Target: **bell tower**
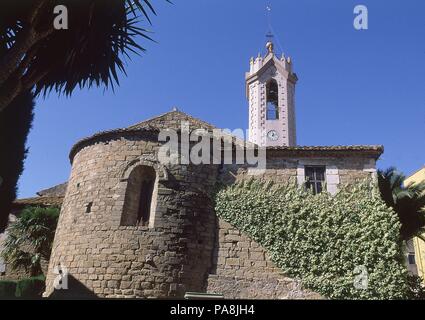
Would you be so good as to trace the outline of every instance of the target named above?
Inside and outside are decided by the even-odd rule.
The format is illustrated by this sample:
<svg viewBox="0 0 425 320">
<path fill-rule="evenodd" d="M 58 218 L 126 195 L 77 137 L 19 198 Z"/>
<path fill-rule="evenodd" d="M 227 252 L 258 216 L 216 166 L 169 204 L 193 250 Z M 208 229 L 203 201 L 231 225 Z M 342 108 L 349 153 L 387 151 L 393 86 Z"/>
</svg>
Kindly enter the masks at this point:
<svg viewBox="0 0 425 320">
<path fill-rule="evenodd" d="M 250 63 L 250 71 L 246 73 L 246 92 L 249 103 L 249 141 L 262 147 L 295 146 L 296 142 L 295 113 L 295 88 L 298 78 L 294 72 L 291 59 L 286 57 L 282 54 L 281 58 L 277 57 L 274 51 L 274 45 L 272 41 L 268 41 L 266 45 L 267 52 L 264 57 L 259 54 L 257 58 L 251 58 Z"/>
</svg>

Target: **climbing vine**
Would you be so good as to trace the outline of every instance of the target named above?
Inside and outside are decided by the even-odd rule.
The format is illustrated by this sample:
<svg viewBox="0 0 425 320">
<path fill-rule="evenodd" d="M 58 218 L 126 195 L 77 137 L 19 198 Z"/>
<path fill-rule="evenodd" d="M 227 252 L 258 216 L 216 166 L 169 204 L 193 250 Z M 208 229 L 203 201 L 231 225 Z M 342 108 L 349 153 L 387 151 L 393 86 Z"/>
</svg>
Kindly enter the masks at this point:
<svg viewBox="0 0 425 320">
<path fill-rule="evenodd" d="M 360 183 L 344 186 L 335 196 L 325 193 L 315 195 L 293 183 L 285 185 L 276 185 L 255 180 L 249 180 L 221 189 L 216 195 L 216 211 L 219 216 L 241 230 L 268 250 L 273 261 L 289 276 L 301 279 L 305 287 L 317 292 L 325 297 L 336 299 L 394 299 L 405 298 L 408 291 L 406 267 L 404 265 L 401 243 L 399 234 L 400 224 L 396 215 L 381 199 L 375 185 L 367 180 Z M 368 281 L 355 284 L 359 276 Z M 359 270 L 366 270 L 368 276 L 358 274 Z"/>
</svg>

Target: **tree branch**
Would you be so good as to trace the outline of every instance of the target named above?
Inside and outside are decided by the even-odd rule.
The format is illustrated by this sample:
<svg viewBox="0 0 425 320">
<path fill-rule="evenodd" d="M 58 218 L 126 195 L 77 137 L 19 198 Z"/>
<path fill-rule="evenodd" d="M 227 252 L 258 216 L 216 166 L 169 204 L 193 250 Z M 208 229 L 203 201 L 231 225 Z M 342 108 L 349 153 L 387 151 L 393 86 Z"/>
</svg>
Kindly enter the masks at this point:
<svg viewBox="0 0 425 320">
<path fill-rule="evenodd" d="M 36 3 L 35 3 L 31 13 L 28 20 L 29 24 L 33 24 L 37 19 L 40 15 L 41 10 L 44 5 L 45 5 L 46 1 L 47 0 L 36 0 Z"/>
</svg>

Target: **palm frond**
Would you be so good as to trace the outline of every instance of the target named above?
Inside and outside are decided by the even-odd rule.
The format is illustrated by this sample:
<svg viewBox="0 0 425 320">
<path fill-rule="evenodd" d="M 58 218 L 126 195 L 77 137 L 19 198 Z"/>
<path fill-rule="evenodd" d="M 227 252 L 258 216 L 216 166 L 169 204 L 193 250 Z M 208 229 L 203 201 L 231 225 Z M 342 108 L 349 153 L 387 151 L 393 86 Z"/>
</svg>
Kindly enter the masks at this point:
<svg viewBox="0 0 425 320">
<path fill-rule="evenodd" d="M 58 208 L 46 208 L 30 207 L 24 209 L 17 221 L 8 228 L 7 236 L 1 254 L 5 259 L 14 269 L 21 268 L 29 269 L 38 273 L 41 269 L 40 263 L 42 259 L 48 260 L 49 259 L 59 214 Z"/>
<path fill-rule="evenodd" d="M 395 168 L 393 167 L 384 170 L 378 170 L 378 183 L 381 195 L 386 204 L 394 209 L 398 216 L 402 226 L 401 229 L 401 235 L 404 240 L 408 240 L 415 236 L 421 235 L 425 230 L 425 183 L 411 184 L 405 186 L 405 176 Z"/>
<path fill-rule="evenodd" d="M 68 7 L 68 14 L 69 30 L 52 30 L 50 34 L 36 43 L 22 59 L 27 58 L 26 65 L 22 74 L 22 83 L 27 87 L 35 86 L 35 92 L 46 95 L 52 91 L 69 95 L 77 88 L 100 86 L 113 89 L 115 83 L 119 85 L 119 72 L 125 74 L 125 59 L 129 59 L 133 53 L 139 55 L 146 50 L 140 43 L 139 39 L 153 40 L 149 31 L 141 26 L 143 19 L 152 25 L 151 15 L 157 15 L 151 0 L 36 0 L 44 2 L 43 13 L 35 26 L 28 23 L 28 18 L 34 7 L 34 0 L 1 0 L 0 5 L 0 58 L 14 46 L 29 28 L 45 31 L 51 29 L 53 7 L 59 4 Z"/>
</svg>

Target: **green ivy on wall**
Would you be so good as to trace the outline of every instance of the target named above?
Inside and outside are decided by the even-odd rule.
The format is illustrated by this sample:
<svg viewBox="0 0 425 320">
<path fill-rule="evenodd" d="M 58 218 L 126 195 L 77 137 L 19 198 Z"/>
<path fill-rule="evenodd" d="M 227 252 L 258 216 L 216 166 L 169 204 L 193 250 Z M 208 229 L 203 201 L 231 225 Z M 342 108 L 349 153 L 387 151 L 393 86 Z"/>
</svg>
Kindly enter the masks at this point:
<svg viewBox="0 0 425 320">
<path fill-rule="evenodd" d="M 335 197 L 327 193 L 315 195 L 291 182 L 286 185 L 275 185 L 257 180 L 249 180 L 221 189 L 216 195 L 216 211 L 219 216 L 241 230 L 260 244 L 268 251 L 273 261 L 289 276 L 302 280 L 304 286 L 326 297 L 336 299 L 396 299 L 405 298 L 408 292 L 407 275 L 399 233 L 400 224 L 396 215 L 381 199 L 376 185 L 369 180 L 342 187 Z M 358 282 L 358 272 L 363 269 L 367 271 L 367 282 Z"/>
</svg>

